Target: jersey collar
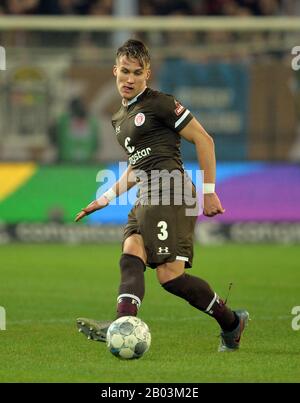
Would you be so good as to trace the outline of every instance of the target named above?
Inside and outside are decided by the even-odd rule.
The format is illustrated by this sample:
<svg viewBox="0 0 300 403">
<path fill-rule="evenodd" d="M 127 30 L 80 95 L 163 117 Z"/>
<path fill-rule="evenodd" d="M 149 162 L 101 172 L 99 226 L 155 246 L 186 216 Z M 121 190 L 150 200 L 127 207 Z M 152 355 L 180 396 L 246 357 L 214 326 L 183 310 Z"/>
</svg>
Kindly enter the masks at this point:
<svg viewBox="0 0 300 403">
<path fill-rule="evenodd" d="M 128 107 L 134 103 L 137 102 L 138 98 L 144 93 L 147 88 L 146 86 L 145 89 L 135 97 L 127 102 L 127 101 L 123 99 L 122 101 L 122 105 L 125 107 Z"/>
</svg>

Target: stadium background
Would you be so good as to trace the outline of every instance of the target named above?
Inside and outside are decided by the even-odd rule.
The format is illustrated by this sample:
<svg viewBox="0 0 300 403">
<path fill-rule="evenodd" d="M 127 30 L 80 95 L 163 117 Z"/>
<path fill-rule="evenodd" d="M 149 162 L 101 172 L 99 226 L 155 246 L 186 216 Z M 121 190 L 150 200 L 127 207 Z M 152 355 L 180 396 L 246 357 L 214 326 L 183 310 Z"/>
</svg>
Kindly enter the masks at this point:
<svg viewBox="0 0 300 403">
<path fill-rule="evenodd" d="M 216 252 L 220 257 L 215 270 L 227 256 L 233 268 L 248 259 L 249 269 L 255 267 L 257 279 L 263 268 L 267 287 L 275 266 L 282 259 L 274 286 L 274 297 L 282 269 L 286 271 L 286 310 L 276 312 L 284 318 L 288 332 L 291 307 L 299 304 L 300 179 L 300 68 L 292 69 L 292 49 L 300 44 L 299 1 L 279 0 L 258 1 L 236 0 L 169 1 L 99 0 L 14 0 L 0 2 L 0 45 L 6 50 L 6 70 L 0 70 L 0 254 L 2 306 L 6 307 L 12 325 L 23 327 L 38 316 L 33 310 L 21 309 L 9 289 L 15 284 L 15 275 L 36 277 L 39 270 L 46 267 L 50 277 L 54 265 L 64 270 L 64 260 L 57 262 L 57 256 L 65 257 L 74 252 L 87 273 L 91 265 L 97 273 L 102 269 L 88 258 L 93 256 L 106 265 L 116 267 L 122 231 L 130 206 L 112 206 L 87 218 L 83 223 L 73 224 L 74 215 L 96 196 L 102 183 L 97 174 L 103 169 L 112 169 L 118 177 L 118 162 L 126 159 L 115 138 L 109 119 L 120 103 L 111 72 L 116 47 L 129 37 L 138 37 L 146 42 L 152 54 L 152 76 L 150 86 L 175 95 L 200 121 L 215 140 L 217 159 L 217 190 L 227 213 L 214 219 L 199 218 L 196 233 L 197 249 L 208 244 L 207 266 Z M 183 140 L 182 150 L 186 168 L 194 174 L 197 164 L 194 148 Z M 298 368 L 293 377 L 276 374 L 271 380 L 300 380 Z M 34 301 L 39 289 L 27 284 L 28 299 Z M 66 326 L 70 324 L 73 312 L 70 306 L 70 311 L 57 314 L 61 321 L 67 316 Z M 31 378 L 21 374 L 19 379 L 34 381 L 40 379 L 36 372 Z M 93 378 L 69 376 L 71 380 L 89 380 Z M 241 281 L 247 294 L 247 274 Z M 112 284 L 104 293 L 106 297 L 114 291 Z M 105 381 L 117 381 L 113 375 Z M 229 380 L 241 380 L 233 374 Z M 86 258 L 79 258 L 79 249 Z M 45 315 L 41 309 L 39 320 Z M 256 299 L 256 289 L 251 298 Z M 52 284 L 56 284 L 56 272 Z M 234 298 L 238 301 L 238 289 Z"/>
</svg>

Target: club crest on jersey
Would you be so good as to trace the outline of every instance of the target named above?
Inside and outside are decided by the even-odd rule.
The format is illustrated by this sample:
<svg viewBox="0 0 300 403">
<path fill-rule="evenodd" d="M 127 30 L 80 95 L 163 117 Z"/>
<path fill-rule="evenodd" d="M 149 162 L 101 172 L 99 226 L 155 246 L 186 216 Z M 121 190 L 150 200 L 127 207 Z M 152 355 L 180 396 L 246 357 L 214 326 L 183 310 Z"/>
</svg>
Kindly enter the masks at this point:
<svg viewBox="0 0 300 403">
<path fill-rule="evenodd" d="M 138 126 L 142 126 L 144 124 L 145 120 L 145 115 L 142 113 L 138 113 L 135 117 L 135 125 Z"/>
</svg>

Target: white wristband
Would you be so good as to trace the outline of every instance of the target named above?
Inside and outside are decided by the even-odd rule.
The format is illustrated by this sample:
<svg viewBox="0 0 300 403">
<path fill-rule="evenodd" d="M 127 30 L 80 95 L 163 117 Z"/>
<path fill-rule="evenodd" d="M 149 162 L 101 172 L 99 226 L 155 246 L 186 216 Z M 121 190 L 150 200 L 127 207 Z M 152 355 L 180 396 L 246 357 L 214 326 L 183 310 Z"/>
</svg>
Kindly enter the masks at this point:
<svg viewBox="0 0 300 403">
<path fill-rule="evenodd" d="M 105 192 L 102 196 L 103 196 L 109 201 L 107 202 L 111 202 L 114 198 L 115 199 L 117 195 L 113 189 L 111 188 Z"/>
<path fill-rule="evenodd" d="M 215 184 L 213 183 L 203 183 L 203 194 L 210 194 L 215 193 Z"/>
</svg>

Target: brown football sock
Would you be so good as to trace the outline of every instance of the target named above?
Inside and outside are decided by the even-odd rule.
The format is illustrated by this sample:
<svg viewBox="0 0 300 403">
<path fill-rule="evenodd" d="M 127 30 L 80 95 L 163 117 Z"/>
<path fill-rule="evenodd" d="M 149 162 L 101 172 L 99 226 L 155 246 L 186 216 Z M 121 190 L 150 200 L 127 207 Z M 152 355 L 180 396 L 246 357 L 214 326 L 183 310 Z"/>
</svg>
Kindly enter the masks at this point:
<svg viewBox="0 0 300 403">
<path fill-rule="evenodd" d="M 143 261 L 138 257 L 134 255 L 123 253 L 120 260 L 121 281 L 119 289 L 119 295 L 117 301 L 117 317 L 126 316 L 136 316 L 139 308 L 143 299 L 145 291 L 144 276 L 145 265 Z"/>
<path fill-rule="evenodd" d="M 162 284 L 163 288 L 169 292 L 177 296 L 186 300 L 191 305 L 203 312 L 215 318 L 223 330 L 230 331 L 236 327 L 238 323 L 236 316 L 224 303 L 211 288 L 207 282 L 197 277 L 184 273 L 178 277 Z"/>
</svg>

